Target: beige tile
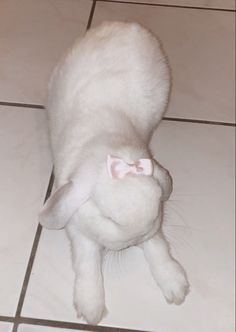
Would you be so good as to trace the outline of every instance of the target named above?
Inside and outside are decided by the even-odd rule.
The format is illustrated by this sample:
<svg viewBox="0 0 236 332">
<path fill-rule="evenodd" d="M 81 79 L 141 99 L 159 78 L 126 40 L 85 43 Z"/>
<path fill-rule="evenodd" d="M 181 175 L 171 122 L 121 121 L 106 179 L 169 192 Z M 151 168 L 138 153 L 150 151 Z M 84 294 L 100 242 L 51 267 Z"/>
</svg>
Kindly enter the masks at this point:
<svg viewBox="0 0 236 332">
<path fill-rule="evenodd" d="M 0 100 L 7 101 L 42 104 L 45 102 L 46 89 L 49 75 L 53 67 L 64 52 L 78 36 L 85 32 L 91 6 L 91 0 L 44 0 L 40 1 L 28 0 L 1 0 L 0 5 L 0 52 L 1 56 L 0 67 Z"/>
<path fill-rule="evenodd" d="M 41 236 L 35 262 L 27 291 L 27 294 L 23 308 L 23 316 L 66 321 L 82 322 L 81 320 L 77 320 L 75 311 L 72 304 L 74 276 L 72 270 L 69 244 L 64 230 L 54 231 L 43 230 Z"/>
<path fill-rule="evenodd" d="M 188 6 L 199 7 L 212 8 L 231 9 L 235 9 L 235 1 L 233 0 L 223 0 L 225 1 L 219 0 L 120 0 L 118 1 L 127 2 L 134 2 L 141 3 L 158 4 L 171 5 L 184 6 Z"/>
<path fill-rule="evenodd" d="M 131 248 L 122 253 L 108 256 L 105 265 L 105 278 L 106 302 L 109 313 L 102 321 L 102 325 L 153 331 L 178 332 L 233 332 L 234 316 L 234 213 L 234 183 L 233 185 L 235 162 L 234 129 L 228 127 L 191 124 L 164 121 L 154 137 L 151 145 L 157 159 L 169 169 L 174 179 L 174 192 L 166 208 L 166 216 L 164 230 L 170 242 L 174 256 L 181 262 L 187 271 L 191 285 L 191 291 L 185 303 L 180 306 L 168 305 L 153 280 L 143 256 L 139 249 Z M 23 316 L 79 322 L 76 317 L 72 303 L 73 275 L 71 266 L 69 244 L 63 231 L 43 231 L 23 310 Z"/>
<path fill-rule="evenodd" d="M 31 249 L 34 236 L 38 222 L 38 212 L 43 203 L 51 170 L 51 163 L 49 155 L 45 124 L 46 120 L 44 111 L 6 107 L 0 106 L 0 141 L 1 171 L 0 180 L 1 184 L 0 189 L 0 200 L 1 204 L 0 213 L 0 223 L 1 227 L 0 238 L 0 260 L 1 264 L 0 273 L 0 292 L 1 296 L 0 305 L 0 315 L 14 315 L 15 313 Z"/>
<path fill-rule="evenodd" d="M 136 21 L 141 23 L 159 36 L 162 41 L 170 62 L 173 78 L 173 86 L 171 100 L 167 114 L 167 116 L 230 122 L 235 122 L 235 79 L 234 81 L 235 56 L 234 39 L 235 41 L 234 20 L 234 13 L 228 12 L 211 11 L 148 6 L 142 5 L 97 2 L 93 23 L 93 27 L 105 20 L 115 20 Z"/>
<path fill-rule="evenodd" d="M 3 332 L 11 332 L 13 327 L 13 324 L 4 322 L 0 322 L 0 331 Z"/>
</svg>

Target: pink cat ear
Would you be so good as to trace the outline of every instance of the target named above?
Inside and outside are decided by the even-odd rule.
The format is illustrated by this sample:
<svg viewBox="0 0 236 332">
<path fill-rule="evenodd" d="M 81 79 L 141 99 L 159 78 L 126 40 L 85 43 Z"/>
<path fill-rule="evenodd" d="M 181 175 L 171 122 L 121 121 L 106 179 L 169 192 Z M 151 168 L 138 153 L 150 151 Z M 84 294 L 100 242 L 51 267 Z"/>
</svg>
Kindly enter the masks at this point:
<svg viewBox="0 0 236 332">
<path fill-rule="evenodd" d="M 122 159 L 112 156 L 108 155 L 107 160 L 107 167 L 108 173 L 112 179 L 121 179 L 130 174 L 140 175 L 144 175 L 149 176 L 153 175 L 153 163 L 151 159 L 143 158 L 145 159 L 140 159 L 137 161 L 133 163 L 128 163 Z"/>
</svg>

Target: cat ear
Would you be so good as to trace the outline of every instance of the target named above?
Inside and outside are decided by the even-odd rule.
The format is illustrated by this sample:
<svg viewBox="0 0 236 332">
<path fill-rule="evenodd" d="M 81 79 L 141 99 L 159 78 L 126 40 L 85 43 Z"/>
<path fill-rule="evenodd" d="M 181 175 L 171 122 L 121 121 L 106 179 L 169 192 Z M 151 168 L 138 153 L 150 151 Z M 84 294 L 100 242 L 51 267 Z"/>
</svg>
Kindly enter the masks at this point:
<svg viewBox="0 0 236 332">
<path fill-rule="evenodd" d="M 163 167 L 155 160 L 153 160 L 154 168 L 153 176 L 159 183 L 162 189 L 162 200 L 166 201 L 167 200 L 168 200 L 171 194 L 172 190 L 172 179 L 168 171 Z"/>
<path fill-rule="evenodd" d="M 39 216 L 39 220 L 40 224 L 46 228 L 51 229 L 60 229 L 66 226 L 71 217 L 82 204 L 86 202 L 89 198 L 90 191 L 83 185 L 79 183 L 74 183 L 70 181 L 55 191 L 55 192 L 46 202 L 41 211 Z"/>
</svg>

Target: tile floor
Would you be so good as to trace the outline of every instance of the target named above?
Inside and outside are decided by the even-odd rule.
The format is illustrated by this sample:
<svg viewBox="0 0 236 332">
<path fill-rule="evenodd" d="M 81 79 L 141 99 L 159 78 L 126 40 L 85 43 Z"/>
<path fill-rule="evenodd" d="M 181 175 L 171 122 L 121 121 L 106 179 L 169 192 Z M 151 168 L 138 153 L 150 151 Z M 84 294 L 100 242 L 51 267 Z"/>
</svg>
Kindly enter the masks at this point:
<svg viewBox="0 0 236 332">
<path fill-rule="evenodd" d="M 97 1 L 83 0 L 1 0 L 0 5 L 0 139 L 1 166 L 0 209 L 0 332 L 13 332 L 122 331 L 187 332 L 234 332 L 234 219 L 235 123 L 234 100 L 235 46 L 234 42 L 235 4 L 234 0 L 188 0 Z M 107 256 L 104 268 L 107 307 L 109 312 L 97 327 L 88 326 L 85 322 L 76 318 L 72 303 L 72 286 L 73 280 L 68 243 L 64 231 L 53 231 L 41 230 L 38 226 L 38 212 L 44 201 L 52 168 L 48 142 L 44 105 L 48 78 L 55 63 L 78 35 L 82 35 L 89 25 L 95 26 L 104 20 L 135 20 L 142 23 L 161 38 L 169 58 L 173 77 L 173 89 L 169 108 L 165 118 L 152 140 L 151 145 L 154 154 L 170 171 L 174 179 L 174 191 L 167 205 L 164 230 L 171 244 L 173 255 L 186 267 L 191 285 L 191 292 L 183 306 L 171 306 L 166 304 L 159 290 L 152 279 L 141 252 L 135 247 L 120 254 L 111 254 Z"/>
</svg>

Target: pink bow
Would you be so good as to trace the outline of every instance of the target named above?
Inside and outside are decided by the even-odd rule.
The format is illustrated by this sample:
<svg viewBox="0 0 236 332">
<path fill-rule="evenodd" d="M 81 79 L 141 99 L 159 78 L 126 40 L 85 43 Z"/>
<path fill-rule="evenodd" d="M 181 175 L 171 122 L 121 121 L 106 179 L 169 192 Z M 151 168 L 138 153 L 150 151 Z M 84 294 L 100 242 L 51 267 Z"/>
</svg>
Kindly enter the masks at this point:
<svg viewBox="0 0 236 332">
<path fill-rule="evenodd" d="M 153 173 L 153 163 L 151 159 L 140 159 L 137 161 L 131 164 L 126 162 L 122 159 L 112 156 L 108 155 L 107 160 L 107 166 L 108 172 L 111 178 L 120 179 L 124 178 L 127 174 L 144 175 L 151 176 Z"/>
</svg>

